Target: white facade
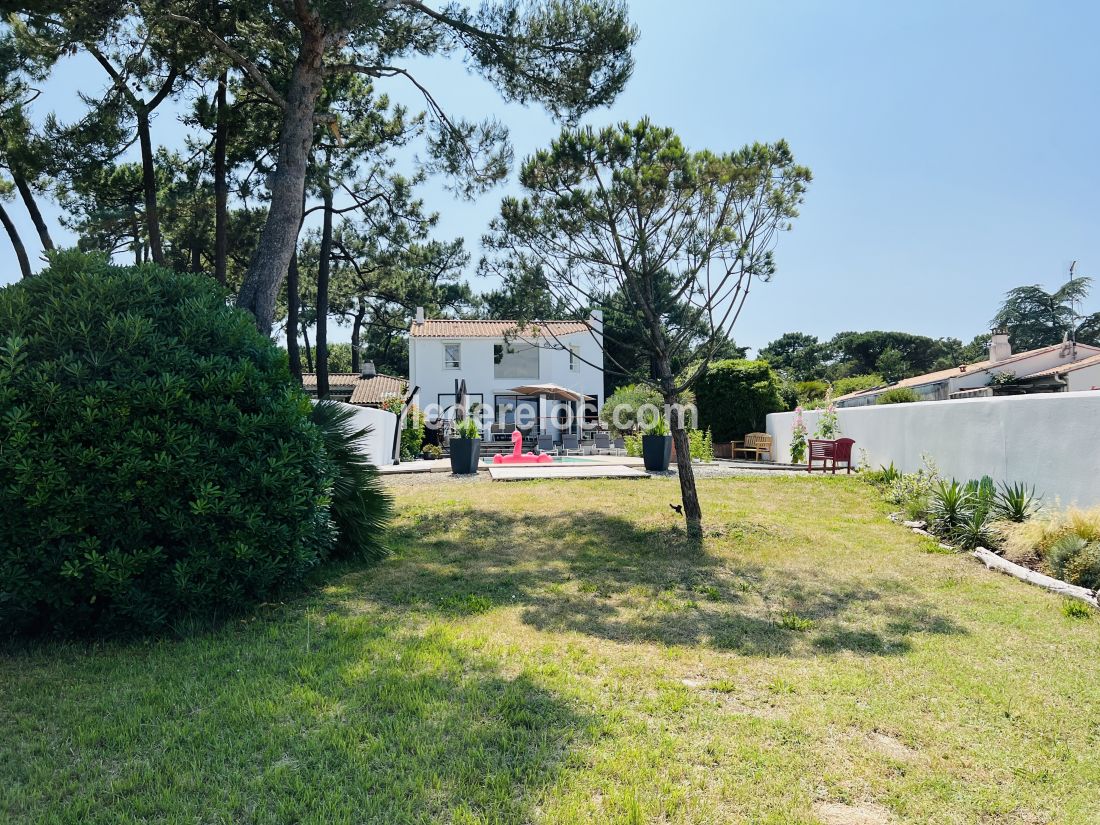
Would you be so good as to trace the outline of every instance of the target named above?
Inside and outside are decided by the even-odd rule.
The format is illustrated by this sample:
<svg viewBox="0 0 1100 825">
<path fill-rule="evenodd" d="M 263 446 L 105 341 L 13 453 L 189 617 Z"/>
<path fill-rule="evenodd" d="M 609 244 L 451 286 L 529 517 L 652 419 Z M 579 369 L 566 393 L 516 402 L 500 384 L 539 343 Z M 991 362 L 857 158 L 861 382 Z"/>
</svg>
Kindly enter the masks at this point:
<svg viewBox="0 0 1100 825">
<path fill-rule="evenodd" d="M 1049 393 L 862 407 L 837 410 L 842 435 L 855 440 L 853 457 L 864 455 L 872 467 L 891 464 L 908 473 L 920 469 L 925 453 L 934 459 L 943 475 L 963 481 L 989 475 L 996 481 L 1023 482 L 1033 486 L 1051 506 L 1057 498 L 1063 506 L 1075 503 L 1085 507 L 1100 504 L 1100 391 Z M 772 437 L 776 460 L 789 461 L 794 412 L 769 414 L 766 429 Z M 822 412 L 809 410 L 802 415 L 811 436 Z"/>
<path fill-rule="evenodd" d="M 528 384 L 555 384 L 590 398 L 598 410 L 604 401 L 603 351 L 599 338 L 581 324 L 571 324 L 580 331 L 543 336 L 507 336 L 503 331 L 511 322 L 462 322 L 428 321 L 420 328 L 416 322 L 410 331 L 409 348 L 410 387 L 419 387 L 416 403 L 432 418 L 437 414 L 447 418 L 454 403 L 455 380 L 465 380 L 468 406 L 482 405 L 481 420 L 484 425 L 516 423 L 517 407 L 525 408 L 518 414 L 521 419 L 539 419 L 543 429 L 562 403 L 515 393 L 512 388 Z M 484 329 L 493 334 L 446 334 L 448 329 L 466 333 Z"/>
</svg>

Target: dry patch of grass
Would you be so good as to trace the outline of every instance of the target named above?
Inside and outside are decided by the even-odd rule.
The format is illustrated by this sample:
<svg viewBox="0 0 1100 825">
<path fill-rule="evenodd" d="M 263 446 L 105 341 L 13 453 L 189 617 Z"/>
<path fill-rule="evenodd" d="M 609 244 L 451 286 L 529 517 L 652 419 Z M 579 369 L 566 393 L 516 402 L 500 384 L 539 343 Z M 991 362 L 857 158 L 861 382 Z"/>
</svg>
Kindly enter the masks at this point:
<svg viewBox="0 0 1100 825">
<path fill-rule="evenodd" d="M 700 482 L 708 528 L 701 544 L 689 541 L 668 503 L 679 499 L 675 480 L 396 486 L 395 556 L 373 569 L 329 571 L 316 594 L 207 635 L 145 645 L 45 646 L 0 656 L 0 818 L 15 822 L 741 823 L 1094 823 L 1095 788 L 1100 786 L 1100 641 L 1096 623 L 1063 615 L 1060 600 L 958 557 L 925 553 L 919 539 L 887 521 L 872 491 L 850 479 L 752 477 Z"/>
</svg>

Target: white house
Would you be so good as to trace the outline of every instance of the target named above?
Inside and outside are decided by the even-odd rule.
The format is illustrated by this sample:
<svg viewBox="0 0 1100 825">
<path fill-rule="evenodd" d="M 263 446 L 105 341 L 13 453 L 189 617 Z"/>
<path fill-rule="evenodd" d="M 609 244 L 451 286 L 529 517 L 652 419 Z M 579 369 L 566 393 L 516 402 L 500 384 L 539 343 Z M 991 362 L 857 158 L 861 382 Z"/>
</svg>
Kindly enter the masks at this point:
<svg viewBox="0 0 1100 825">
<path fill-rule="evenodd" d="M 452 418 L 458 382 L 465 381 L 467 408 L 478 414 L 484 424 L 510 429 L 512 425 L 543 431 L 560 432 L 569 416 L 583 416 L 592 423 L 603 403 L 602 316 L 597 312 L 587 321 L 538 321 L 521 330 L 514 320 L 427 319 L 419 307 L 409 337 L 409 363 L 410 387 L 419 387 L 417 402 L 431 421 Z M 553 384 L 584 396 L 584 403 L 557 401 L 528 392 L 518 392 L 515 388 L 535 384 Z"/>
<path fill-rule="evenodd" d="M 946 400 L 995 394 L 992 384 L 997 376 L 1009 373 L 1015 380 L 1033 391 L 1081 390 L 1095 388 L 1100 382 L 1100 348 L 1092 346 L 1067 342 L 1014 354 L 1006 333 L 998 330 L 992 334 L 988 360 L 908 378 L 891 385 L 847 394 L 834 399 L 838 407 L 847 408 L 873 405 L 883 392 L 896 387 L 910 388 L 917 393 L 922 401 Z"/>
</svg>

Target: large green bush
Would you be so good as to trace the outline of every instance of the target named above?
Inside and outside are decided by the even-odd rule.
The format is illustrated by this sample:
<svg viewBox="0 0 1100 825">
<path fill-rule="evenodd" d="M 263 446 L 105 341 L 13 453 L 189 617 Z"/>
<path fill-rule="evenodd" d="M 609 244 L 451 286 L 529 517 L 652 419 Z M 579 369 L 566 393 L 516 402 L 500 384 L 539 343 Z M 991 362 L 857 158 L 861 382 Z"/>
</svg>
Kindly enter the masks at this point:
<svg viewBox="0 0 1100 825">
<path fill-rule="evenodd" d="M 715 442 L 721 443 L 740 438 L 750 432 L 764 431 L 767 414 L 780 411 L 785 407 L 780 396 L 778 378 L 767 362 L 731 359 L 713 363 L 699 382 L 695 391 L 699 414 L 699 429 L 711 429 Z"/>
<path fill-rule="evenodd" d="M 161 629 L 183 619 L 217 617 L 276 594 L 327 555 L 335 536 L 327 508 L 332 481 L 319 430 L 309 421 L 310 402 L 291 382 L 284 354 L 255 329 L 251 316 L 230 307 L 212 279 L 151 267 L 113 267 L 103 258 L 68 253 L 57 256 L 48 271 L 0 290 L 0 598 L 0 633 L 123 633 Z"/>
</svg>

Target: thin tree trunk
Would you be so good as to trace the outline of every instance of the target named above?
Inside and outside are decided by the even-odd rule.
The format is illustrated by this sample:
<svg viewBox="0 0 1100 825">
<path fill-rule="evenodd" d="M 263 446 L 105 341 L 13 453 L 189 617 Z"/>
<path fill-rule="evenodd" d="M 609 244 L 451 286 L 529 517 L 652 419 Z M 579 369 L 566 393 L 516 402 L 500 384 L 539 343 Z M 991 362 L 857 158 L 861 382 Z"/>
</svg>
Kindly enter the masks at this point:
<svg viewBox="0 0 1100 825">
<path fill-rule="evenodd" d="M 289 84 L 281 133 L 278 161 L 271 185 L 271 205 L 257 249 L 238 295 L 237 306 L 252 312 L 260 331 L 269 335 L 272 326 L 277 295 L 295 247 L 303 212 L 302 204 L 308 161 L 313 142 L 314 118 L 323 80 L 324 34 L 318 25 L 302 28 L 302 42 Z"/>
<path fill-rule="evenodd" d="M 327 398 L 329 393 L 328 355 L 327 346 L 327 323 L 329 308 L 329 291 L 333 222 L 333 195 L 326 179 L 322 192 L 323 204 L 323 222 L 318 265 L 316 313 L 317 317 L 316 345 L 317 389 L 318 398 Z"/>
<path fill-rule="evenodd" d="M 201 249 L 197 241 L 193 240 L 190 252 L 190 272 L 195 273 L 199 273 L 202 271 L 201 260 Z"/>
<path fill-rule="evenodd" d="M 361 370 L 361 351 L 360 353 L 362 324 L 364 319 L 366 310 L 364 305 L 360 303 L 353 320 L 351 339 L 351 368 L 353 373 L 359 373 Z"/>
<path fill-rule="evenodd" d="M 39 236 L 43 249 L 49 251 L 55 248 L 46 223 L 38 207 L 32 191 L 25 178 L 21 175 L 15 174 L 13 179 Z"/>
<path fill-rule="evenodd" d="M 302 383 L 302 369 L 301 354 L 298 341 L 299 317 L 299 275 L 296 252 L 291 257 L 287 278 L 287 294 L 288 314 L 286 326 L 287 336 L 287 348 L 291 372 L 298 382 Z"/>
<path fill-rule="evenodd" d="M 147 111 L 138 111 L 137 116 L 137 125 L 141 154 L 146 228 L 153 261 L 160 266 L 165 264 L 158 214 L 156 181 L 154 161 L 149 122 L 149 115 Z"/>
<path fill-rule="evenodd" d="M 219 77 L 216 99 L 216 117 L 214 151 L 215 234 L 214 271 L 216 280 L 223 285 L 227 283 L 227 269 L 228 241 L 227 237 L 228 217 L 227 153 L 228 121 L 227 87 L 228 75 L 227 70 L 223 70 Z M 297 374 L 300 380 L 300 361 Z"/>
<path fill-rule="evenodd" d="M 312 351 L 308 335 L 308 327 L 303 322 L 302 327 L 302 334 L 306 356 L 307 372 L 314 372 L 313 352 Z"/>
<path fill-rule="evenodd" d="M 21 277 L 26 278 L 31 277 L 32 273 L 29 259 L 24 245 L 16 227 L 6 209 L 0 203 L 0 223 L 2 223 L 14 248 L 21 272 Z"/>
<path fill-rule="evenodd" d="M 672 391 L 674 382 L 671 367 L 666 357 L 660 357 L 658 361 L 658 368 L 661 378 L 664 401 L 669 411 L 669 424 L 674 446 L 681 491 L 681 497 L 688 536 L 696 540 L 702 536 L 702 515 L 701 506 L 698 496 L 690 452 L 690 445 L 683 420 L 683 413 L 676 396 Z"/>
</svg>

